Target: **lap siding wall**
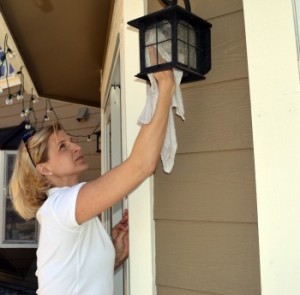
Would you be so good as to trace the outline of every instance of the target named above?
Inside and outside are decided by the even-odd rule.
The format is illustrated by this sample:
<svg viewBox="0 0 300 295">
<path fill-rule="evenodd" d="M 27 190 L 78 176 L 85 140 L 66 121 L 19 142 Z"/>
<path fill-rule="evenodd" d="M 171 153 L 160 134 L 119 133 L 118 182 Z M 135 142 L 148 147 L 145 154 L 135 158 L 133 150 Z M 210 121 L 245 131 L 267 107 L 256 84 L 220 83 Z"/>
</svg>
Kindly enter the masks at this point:
<svg viewBox="0 0 300 295">
<path fill-rule="evenodd" d="M 247 59 L 242 0 L 215 1 L 190 0 L 192 12 L 212 23 L 212 69 L 208 74 L 206 80 L 182 85 L 182 89 L 186 114 L 185 122 L 176 117 L 176 130 L 178 142 L 178 149 L 173 170 L 170 175 L 166 175 L 159 166 L 154 179 L 154 212 L 156 228 L 156 282 L 158 295 L 256 295 L 260 294 L 260 273 L 256 199 L 250 102 L 248 80 Z M 155 11 L 162 8 L 157 1 L 149 1 L 149 12 Z M 183 5 L 183 1 L 178 1 L 179 5 Z"/>
</svg>

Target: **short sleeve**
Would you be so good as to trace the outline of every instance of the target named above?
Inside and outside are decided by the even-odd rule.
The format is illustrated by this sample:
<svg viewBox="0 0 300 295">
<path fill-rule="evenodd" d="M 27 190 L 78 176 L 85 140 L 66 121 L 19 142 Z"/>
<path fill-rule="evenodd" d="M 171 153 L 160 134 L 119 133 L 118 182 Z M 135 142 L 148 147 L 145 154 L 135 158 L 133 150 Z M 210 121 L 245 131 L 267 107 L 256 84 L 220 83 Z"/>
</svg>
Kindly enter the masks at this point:
<svg viewBox="0 0 300 295">
<path fill-rule="evenodd" d="M 71 187 L 65 187 L 57 189 L 54 189 L 54 192 L 50 193 L 49 199 L 50 203 L 50 209 L 54 217 L 60 225 L 68 229 L 75 229 L 79 227 L 79 225 L 76 220 L 76 204 L 78 193 L 80 189 L 85 183 L 80 183 L 76 185 Z"/>
</svg>

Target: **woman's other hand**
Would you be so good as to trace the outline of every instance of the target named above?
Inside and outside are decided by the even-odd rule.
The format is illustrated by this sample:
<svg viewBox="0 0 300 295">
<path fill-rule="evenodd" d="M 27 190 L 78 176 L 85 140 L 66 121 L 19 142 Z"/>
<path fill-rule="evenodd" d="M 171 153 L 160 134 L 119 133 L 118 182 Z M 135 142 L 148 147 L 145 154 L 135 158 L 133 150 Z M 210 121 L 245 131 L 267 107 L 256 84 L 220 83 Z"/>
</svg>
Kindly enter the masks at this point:
<svg viewBox="0 0 300 295">
<path fill-rule="evenodd" d="M 123 216 L 122 220 L 112 229 L 112 239 L 115 249 L 116 256 L 115 261 L 115 269 L 116 269 L 121 265 L 123 264 L 126 259 L 127 259 L 129 254 L 129 250 L 128 223 L 128 210 L 125 210 Z"/>
</svg>

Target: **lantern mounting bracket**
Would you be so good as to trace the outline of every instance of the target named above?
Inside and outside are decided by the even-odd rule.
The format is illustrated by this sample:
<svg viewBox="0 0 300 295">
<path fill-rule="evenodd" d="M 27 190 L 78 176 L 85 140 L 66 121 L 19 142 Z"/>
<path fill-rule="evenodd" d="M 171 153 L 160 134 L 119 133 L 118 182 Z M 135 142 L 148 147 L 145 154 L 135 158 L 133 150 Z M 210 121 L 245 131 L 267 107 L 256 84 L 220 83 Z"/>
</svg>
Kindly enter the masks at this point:
<svg viewBox="0 0 300 295">
<path fill-rule="evenodd" d="M 178 5 L 177 4 L 178 1 L 176 0 L 161 0 L 167 7 L 170 6 Z M 185 5 L 185 9 L 189 12 L 191 12 L 191 10 L 190 1 L 188 0 L 184 0 Z"/>
<path fill-rule="evenodd" d="M 166 6 L 170 6 L 177 5 L 177 0 L 161 0 Z"/>
</svg>

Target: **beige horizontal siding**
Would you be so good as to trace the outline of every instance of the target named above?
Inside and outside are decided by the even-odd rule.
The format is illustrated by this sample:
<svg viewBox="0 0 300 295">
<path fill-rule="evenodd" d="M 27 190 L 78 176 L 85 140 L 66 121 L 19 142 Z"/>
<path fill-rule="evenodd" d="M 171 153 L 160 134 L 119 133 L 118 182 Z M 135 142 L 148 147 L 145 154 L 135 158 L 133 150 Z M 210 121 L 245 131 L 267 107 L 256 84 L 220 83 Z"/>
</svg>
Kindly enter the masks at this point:
<svg viewBox="0 0 300 295">
<path fill-rule="evenodd" d="M 158 167 L 155 179 L 155 219 L 204 221 L 223 222 L 246 222 L 257 223 L 256 195 L 254 181 L 253 153 L 251 149 L 245 150 L 188 154 L 181 154 L 177 155 L 174 169 L 170 175 L 166 174 Z"/>
<path fill-rule="evenodd" d="M 233 149 L 252 148 L 252 132 L 250 108 L 248 82 L 247 78 L 215 84 L 210 84 L 185 88 L 183 92 L 186 116 L 186 120 L 182 122 L 183 121 L 176 116 L 176 131 L 178 139 L 178 153 L 187 153 L 207 151 L 232 150 Z"/>
<path fill-rule="evenodd" d="M 158 294 L 169 295 L 215 295 L 217 294 L 209 293 L 204 293 L 200 291 L 193 291 L 185 289 L 173 288 L 162 286 L 158 285 L 157 288 Z"/>
<path fill-rule="evenodd" d="M 187 120 L 175 119 L 178 148 L 174 167 L 170 175 L 164 173 L 160 164 L 156 171 L 154 181 L 154 215 L 156 223 L 156 282 L 158 295 L 260 295 L 260 286 L 257 217 L 250 100 L 249 93 L 246 45 L 244 26 L 242 0 L 215 1 L 191 0 L 192 12 L 212 22 L 212 69 L 207 75 L 206 80 L 182 85 L 182 90 Z M 150 7 L 154 10 L 162 9 L 153 1 L 149 1 Z M 179 0 L 179 4 L 183 6 L 183 1 Z"/>
<path fill-rule="evenodd" d="M 165 221 L 161 220 L 157 222 L 156 237 L 162 241 L 157 249 L 157 283 L 158 285 L 171 286 L 183 289 L 192 290 L 214 294 L 247 295 L 255 295 L 259 294 L 259 273 L 257 270 L 258 259 L 257 252 L 258 243 L 257 238 L 257 226 L 254 224 L 230 223 L 213 223 L 209 222 L 205 223 L 182 221 Z"/>
<path fill-rule="evenodd" d="M 208 79 L 197 83 L 201 85 L 209 84 L 248 77 L 247 58 L 246 54 L 245 31 L 243 20 L 243 11 L 238 11 L 228 14 L 209 20 L 213 26 L 211 31 L 212 57 L 212 69 L 206 76 Z"/>
</svg>

